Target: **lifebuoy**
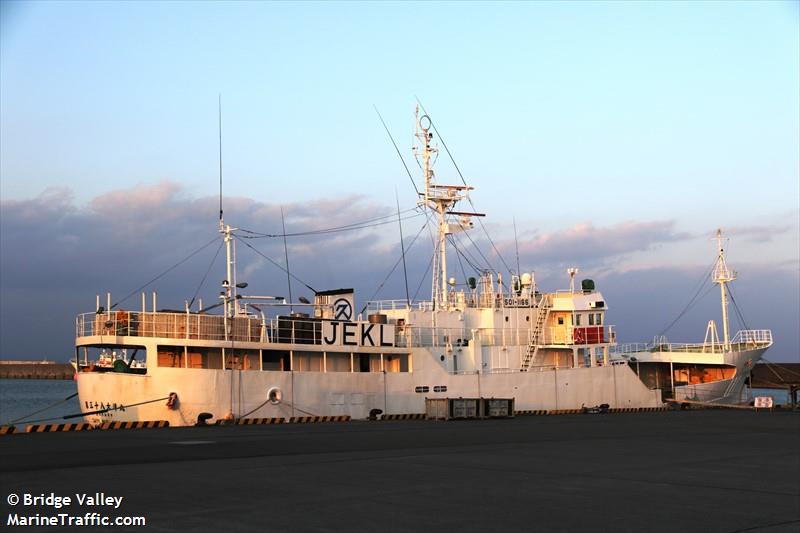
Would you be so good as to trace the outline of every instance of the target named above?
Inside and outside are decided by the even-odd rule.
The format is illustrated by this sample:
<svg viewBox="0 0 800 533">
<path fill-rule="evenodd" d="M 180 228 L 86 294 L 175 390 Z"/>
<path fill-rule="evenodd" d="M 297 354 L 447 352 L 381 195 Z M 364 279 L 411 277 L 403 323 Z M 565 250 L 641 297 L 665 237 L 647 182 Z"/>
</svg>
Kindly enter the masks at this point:
<svg viewBox="0 0 800 533">
<path fill-rule="evenodd" d="M 166 406 L 170 409 L 176 409 L 177 407 L 178 401 L 178 397 L 177 393 L 173 392 L 171 392 L 168 397 L 166 404 Z"/>
<path fill-rule="evenodd" d="M 268 401 L 273 405 L 277 405 L 281 403 L 282 399 L 282 392 L 280 388 L 276 387 L 271 387 L 267 392 Z"/>
</svg>

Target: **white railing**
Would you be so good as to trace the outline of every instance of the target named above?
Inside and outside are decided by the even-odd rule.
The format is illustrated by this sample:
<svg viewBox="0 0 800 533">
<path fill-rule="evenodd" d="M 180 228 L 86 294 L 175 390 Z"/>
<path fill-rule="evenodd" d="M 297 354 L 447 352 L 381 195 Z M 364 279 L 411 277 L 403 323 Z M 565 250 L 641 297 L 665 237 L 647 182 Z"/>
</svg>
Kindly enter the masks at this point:
<svg viewBox="0 0 800 533">
<path fill-rule="evenodd" d="M 648 351 L 652 346 L 651 344 L 643 343 L 624 343 L 626 344 L 621 344 L 611 347 L 610 354 L 627 354 Z"/>
<path fill-rule="evenodd" d="M 367 310 L 370 312 L 375 312 L 389 310 L 396 310 L 413 309 L 414 304 L 409 305 L 408 301 L 404 299 L 396 299 L 392 300 L 369 301 L 367 305 Z"/>
<path fill-rule="evenodd" d="M 672 343 L 659 341 L 651 343 L 627 343 L 612 347 L 611 354 L 630 354 L 638 352 L 652 352 L 703 353 L 721 353 L 725 352 L 723 344 L 718 342 L 710 343 Z M 730 343 L 730 351 L 736 352 L 759 347 L 771 345 L 773 341 L 771 330 L 739 330 Z"/>
<path fill-rule="evenodd" d="M 397 345 L 408 347 L 466 346 L 474 341 L 484 346 L 527 346 L 530 340 L 532 328 L 486 328 L 476 329 L 473 336 L 471 328 L 440 328 L 407 326 L 403 328 L 397 328 Z M 539 345 L 587 345 L 609 343 L 615 342 L 616 338 L 613 325 L 603 327 L 599 326 L 580 327 L 566 326 L 558 326 L 545 328 L 539 340 Z"/>
<path fill-rule="evenodd" d="M 470 343 L 471 336 L 470 332 L 465 328 L 443 328 L 421 327 L 403 327 L 398 329 L 396 336 L 396 345 L 404 347 L 418 347 L 422 346 L 439 347 L 457 347 L 466 346 Z"/>
<path fill-rule="evenodd" d="M 536 304 L 536 296 L 520 296 L 491 292 L 477 293 L 461 291 L 448 293 L 448 303 L 451 307 L 460 308 L 498 308 L 509 307 L 514 308 L 527 307 L 534 308 Z M 434 309 L 431 301 L 421 301 L 409 303 L 403 299 L 387 300 L 371 301 L 367 303 L 368 311 L 375 312 L 387 310 L 417 309 L 427 311 Z"/>
<path fill-rule="evenodd" d="M 663 342 L 659 343 L 628 343 L 617 346 L 611 351 L 616 354 L 627 354 L 639 352 L 652 352 L 650 353 L 663 352 L 696 353 L 722 353 L 723 349 L 722 344 L 716 343 L 674 343 Z"/>
<path fill-rule="evenodd" d="M 120 310 L 102 313 L 86 313 L 78 315 L 76 319 L 76 337 L 95 336 L 122 336 L 204 340 L 218 341 L 223 340 L 232 340 L 242 342 L 264 342 L 266 338 L 265 324 L 261 319 L 244 316 L 231 318 L 226 321 L 224 316 L 192 313 L 148 312 L 137 312 Z"/>
<path fill-rule="evenodd" d="M 110 312 L 79 314 L 76 319 L 76 336 L 120 336 L 217 341 L 224 341 L 322 345 L 323 324 L 321 320 L 285 317 L 266 319 L 250 316 L 239 316 L 227 319 L 222 315 L 170 312 L 140 312 L 119 310 Z M 484 328 L 473 330 L 467 327 L 457 328 L 395 326 L 395 346 L 400 347 L 466 347 L 474 342 L 486 346 L 527 346 L 530 341 L 531 328 Z M 581 327 L 571 326 L 557 326 L 544 328 L 539 339 L 539 345 L 589 345 L 615 342 L 614 325 Z"/>
<path fill-rule="evenodd" d="M 771 345 L 773 342 L 772 334 L 771 330 L 739 330 L 736 334 L 730 344 L 738 344 L 763 345 L 761 344 Z"/>
</svg>

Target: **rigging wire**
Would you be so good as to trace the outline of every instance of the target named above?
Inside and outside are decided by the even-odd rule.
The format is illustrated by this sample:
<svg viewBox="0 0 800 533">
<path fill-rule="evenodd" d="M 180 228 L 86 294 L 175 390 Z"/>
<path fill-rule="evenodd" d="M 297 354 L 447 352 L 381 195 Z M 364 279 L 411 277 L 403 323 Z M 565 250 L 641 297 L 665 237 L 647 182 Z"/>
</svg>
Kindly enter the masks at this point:
<svg viewBox="0 0 800 533">
<path fill-rule="evenodd" d="M 465 281 L 467 277 L 462 264 L 461 263 L 462 256 L 467 263 L 476 273 L 480 275 L 481 271 L 470 259 L 460 248 L 460 243 L 457 242 L 454 235 L 450 235 L 451 239 L 451 244 L 457 253 L 456 256 L 458 260 L 462 270 L 462 274 L 464 274 Z"/>
<path fill-rule="evenodd" d="M 373 105 L 373 106 L 391 141 L 411 181 L 417 195 L 419 196 L 420 192 L 404 159 L 391 133 L 382 116 L 378 110 L 377 106 Z"/>
<path fill-rule="evenodd" d="M 241 228 L 238 231 L 246 233 L 249 235 L 240 235 L 241 238 L 251 239 L 264 238 L 276 238 L 321 235 L 345 231 L 364 229 L 394 223 L 396 219 L 397 212 L 390 214 L 363 221 L 336 227 L 318 229 L 292 233 L 280 233 L 276 234 L 264 233 Z M 406 220 L 422 216 L 423 213 L 416 207 L 400 211 L 401 214 L 416 211 L 417 213 L 407 217 L 403 217 L 402 220 Z"/>
<path fill-rule="evenodd" d="M 394 265 L 386 276 L 376 289 L 370 298 L 366 300 L 366 302 L 362 308 L 359 312 L 359 314 L 363 313 L 366 309 L 369 302 L 373 300 L 386 283 L 397 268 L 402 260 L 402 257 L 396 261 Z M 409 252 L 416 241 L 423 231 L 427 226 L 427 220 L 426 220 L 409 245 Z M 416 293 L 415 296 L 416 299 Z"/>
<path fill-rule="evenodd" d="M 219 247 L 218 247 L 214 256 L 210 263 L 208 268 L 200 283 L 194 293 L 188 306 L 191 310 L 191 307 L 195 301 L 207 278 L 224 244 L 224 241 L 221 241 Z"/>
<path fill-rule="evenodd" d="M 679 320 L 685 316 L 692 307 L 700 301 L 702 301 L 714 288 L 713 284 L 705 288 L 707 289 L 697 298 L 692 300 L 684 309 L 673 321 L 670 325 L 659 333 L 658 337 L 664 336 Z M 701 289 L 703 288 L 701 285 Z"/>
<path fill-rule="evenodd" d="M 405 248 L 402 223 L 400 215 L 399 201 L 399 197 L 396 188 L 395 191 L 396 195 L 397 211 L 397 217 L 399 229 L 401 250 L 402 254 L 405 290 L 407 303 L 410 307 L 410 301 L 408 283 L 407 264 L 406 266 Z"/>
<path fill-rule="evenodd" d="M 495 270 L 492 266 L 490 261 L 489 261 L 475 242 L 471 237 L 468 232 L 464 232 L 465 235 L 472 244 L 479 254 L 483 260 L 487 270 Z"/>
<path fill-rule="evenodd" d="M 455 168 L 464 185 L 467 186 L 466 181 L 455 160 L 445 142 L 444 139 L 438 130 L 435 123 L 431 118 L 430 115 L 417 97 L 416 99 L 418 103 L 431 122 L 433 128 Z M 480 225 L 495 252 L 508 272 L 512 272 L 512 269 L 508 265 L 496 246 L 484 224 L 480 217 L 477 217 Z M 477 211 L 471 198 L 467 195 L 467 199 L 474 211 Z"/>
<path fill-rule="evenodd" d="M 460 269 L 461 269 L 463 277 L 464 282 L 466 283 L 468 277 L 464 268 L 461 256 L 462 255 L 455 242 L 451 239 L 451 243 L 453 247 L 456 251 L 456 257 L 458 261 Z"/>
<path fill-rule="evenodd" d="M 750 329 L 747 324 L 747 322 L 744 317 L 744 315 L 737 303 L 731 286 L 728 286 L 728 293 L 730 297 L 734 307 L 734 309 L 743 329 L 747 330 Z"/>
<path fill-rule="evenodd" d="M 488 268 L 480 266 L 480 261 L 478 261 L 472 253 L 470 253 L 466 246 L 463 246 L 460 240 L 456 239 L 456 240 L 461 248 L 460 252 L 468 261 L 471 267 L 478 273 L 486 272 Z"/>
<path fill-rule="evenodd" d="M 261 252 L 245 240 L 244 240 L 238 235 L 234 234 L 234 237 L 241 242 L 254 251 L 254 252 L 262 257 L 281 270 L 285 272 L 290 276 L 316 294 L 317 291 L 312 287 L 301 279 L 296 276 L 297 275 L 292 274 L 286 269 L 278 263 L 267 256 Z"/>
<path fill-rule="evenodd" d="M 417 297 L 422 286 L 427 277 L 428 273 L 431 269 L 433 262 L 434 255 L 432 255 L 428 263 L 426 270 L 423 274 L 412 301 L 416 301 Z"/>
<path fill-rule="evenodd" d="M 167 274 L 193 257 L 212 244 L 217 241 L 217 237 L 216 237 L 210 241 L 187 256 L 152 279 L 143 285 L 132 291 L 122 299 L 112 304 L 109 310 L 113 309 L 124 302 L 131 297 Z"/>
<path fill-rule="evenodd" d="M 698 297 L 703 289 L 706 281 L 716 265 L 716 258 L 709 268 L 705 271 L 697 284 L 695 285 L 696 291 L 694 295 L 675 319 L 658 334 L 658 338 L 662 336 L 672 328 L 690 309 L 698 301 Z M 699 299 L 702 299 L 713 288 L 712 284 Z"/>
</svg>

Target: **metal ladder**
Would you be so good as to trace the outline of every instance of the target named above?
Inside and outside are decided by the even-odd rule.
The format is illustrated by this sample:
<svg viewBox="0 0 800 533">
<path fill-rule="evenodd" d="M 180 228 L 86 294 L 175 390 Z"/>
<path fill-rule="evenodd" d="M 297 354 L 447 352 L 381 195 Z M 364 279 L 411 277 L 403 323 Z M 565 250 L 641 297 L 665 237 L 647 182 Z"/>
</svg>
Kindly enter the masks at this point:
<svg viewBox="0 0 800 533">
<path fill-rule="evenodd" d="M 544 295 L 537 310 L 537 315 L 535 324 L 531 334 L 524 358 L 523 359 L 520 370 L 522 372 L 527 372 L 531 364 L 537 355 L 543 330 L 552 307 L 551 299 Z"/>
</svg>

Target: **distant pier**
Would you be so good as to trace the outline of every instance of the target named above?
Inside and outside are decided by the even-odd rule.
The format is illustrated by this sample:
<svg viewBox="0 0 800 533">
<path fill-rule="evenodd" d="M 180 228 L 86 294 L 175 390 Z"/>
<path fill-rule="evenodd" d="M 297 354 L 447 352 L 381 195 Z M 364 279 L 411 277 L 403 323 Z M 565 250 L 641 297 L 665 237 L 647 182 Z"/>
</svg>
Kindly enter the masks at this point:
<svg viewBox="0 0 800 533">
<path fill-rule="evenodd" d="M 750 387 L 756 389 L 782 389 L 786 391 L 788 395 L 790 404 L 794 406 L 798 404 L 798 393 L 800 390 L 800 363 L 766 363 L 762 362 L 755 365 L 751 371 L 750 382 Z"/>
<path fill-rule="evenodd" d="M 50 361 L 0 360 L 0 379 L 73 379 L 74 371 L 72 365 L 65 363 L 57 363 Z"/>
</svg>

